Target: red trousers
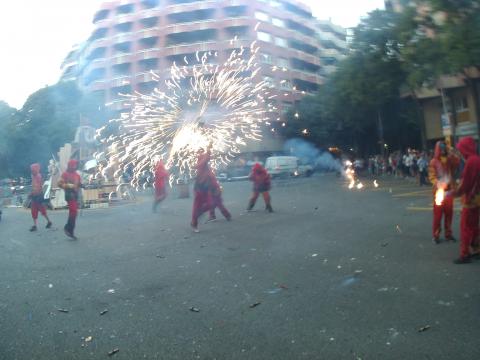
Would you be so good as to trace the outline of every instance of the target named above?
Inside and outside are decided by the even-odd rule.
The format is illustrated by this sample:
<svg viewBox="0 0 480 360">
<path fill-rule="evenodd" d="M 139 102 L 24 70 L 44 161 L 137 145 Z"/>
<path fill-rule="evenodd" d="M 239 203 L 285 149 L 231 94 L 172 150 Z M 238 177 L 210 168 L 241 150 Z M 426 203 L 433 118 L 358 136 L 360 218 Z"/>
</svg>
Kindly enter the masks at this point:
<svg viewBox="0 0 480 360">
<path fill-rule="evenodd" d="M 198 224 L 198 220 L 201 215 L 207 211 L 211 210 L 211 197 L 209 192 L 199 191 L 195 191 L 193 206 L 192 213 L 192 218 L 191 225 L 197 228 Z"/>
<path fill-rule="evenodd" d="M 269 205 L 271 201 L 270 196 L 268 191 L 266 191 L 261 193 L 263 197 L 265 204 L 265 205 Z M 256 191 L 254 191 L 250 200 L 250 203 L 254 205 L 259 196 L 260 192 Z"/>
<path fill-rule="evenodd" d="M 445 237 L 449 237 L 452 236 L 452 229 L 453 209 L 454 201 L 452 197 L 445 197 L 445 198 L 441 206 L 437 206 L 434 201 L 433 214 L 433 237 L 438 238 L 441 232 L 441 226 L 442 214 L 444 217 L 444 223 Z"/>
<path fill-rule="evenodd" d="M 216 218 L 215 212 L 215 208 L 218 207 L 220 210 L 222 214 L 226 219 L 230 219 L 231 215 L 228 210 L 227 210 L 223 204 L 223 200 L 221 195 L 211 195 L 211 203 L 210 214 L 210 218 Z"/>
<path fill-rule="evenodd" d="M 38 214 L 39 212 L 44 216 L 46 216 L 46 207 L 42 203 L 34 201 L 32 201 L 31 204 L 31 212 L 32 218 L 36 220 L 38 218 Z"/>
<path fill-rule="evenodd" d="M 463 208 L 461 215 L 461 229 L 460 257 L 468 257 L 470 254 L 470 247 L 478 248 L 479 244 L 479 220 L 480 208 L 477 207 L 473 208 Z"/>
</svg>

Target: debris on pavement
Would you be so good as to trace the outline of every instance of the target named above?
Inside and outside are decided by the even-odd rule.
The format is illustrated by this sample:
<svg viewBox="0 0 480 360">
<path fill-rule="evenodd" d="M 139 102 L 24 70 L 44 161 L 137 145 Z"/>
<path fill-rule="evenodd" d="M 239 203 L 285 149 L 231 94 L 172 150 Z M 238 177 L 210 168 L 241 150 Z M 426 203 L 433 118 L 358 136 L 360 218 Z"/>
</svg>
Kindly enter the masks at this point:
<svg viewBox="0 0 480 360">
<path fill-rule="evenodd" d="M 260 305 L 262 303 L 260 302 L 256 302 L 254 303 L 249 306 L 250 308 L 254 308 Z"/>
<path fill-rule="evenodd" d="M 56 310 L 63 313 L 69 313 L 69 310 L 68 309 L 64 309 L 60 308 Z"/>
<path fill-rule="evenodd" d="M 402 231 L 399 225 L 397 223 L 396 228 L 397 232 L 401 234 L 402 234 Z"/>
<path fill-rule="evenodd" d="M 87 342 L 91 342 L 93 339 L 93 337 L 91 336 L 87 336 L 89 337 L 86 337 L 84 341 Z"/>
<path fill-rule="evenodd" d="M 383 247 L 389 246 L 387 245 L 390 243 L 387 242 L 385 242 L 380 245 Z"/>
<path fill-rule="evenodd" d="M 193 312 L 198 312 L 196 313 L 200 312 L 200 309 L 199 309 L 195 307 L 191 307 L 189 310 Z"/>
<path fill-rule="evenodd" d="M 156 257 L 159 258 L 163 259 L 166 257 L 159 254 L 157 254 Z"/>
<path fill-rule="evenodd" d="M 285 290 L 288 290 L 288 287 L 284 284 L 279 284 L 278 287 Z"/>
<path fill-rule="evenodd" d="M 430 325 L 426 325 L 418 329 L 418 332 L 424 332 L 430 329 L 431 327 Z"/>
<path fill-rule="evenodd" d="M 108 309 L 104 309 L 104 310 L 100 312 L 100 314 L 101 316 L 105 314 L 109 311 Z"/>
<path fill-rule="evenodd" d="M 119 352 L 119 350 L 120 349 L 116 348 L 114 349 L 109 352 L 108 351 L 108 356 L 112 356 Z"/>
<path fill-rule="evenodd" d="M 107 292 L 111 294 L 115 293 L 115 289 L 109 289 Z"/>
<path fill-rule="evenodd" d="M 49 284 L 48 286 L 49 288 L 53 288 L 53 284 Z"/>
<path fill-rule="evenodd" d="M 318 255 L 319 254 L 315 253 L 310 256 L 314 257 L 317 257 Z"/>
</svg>

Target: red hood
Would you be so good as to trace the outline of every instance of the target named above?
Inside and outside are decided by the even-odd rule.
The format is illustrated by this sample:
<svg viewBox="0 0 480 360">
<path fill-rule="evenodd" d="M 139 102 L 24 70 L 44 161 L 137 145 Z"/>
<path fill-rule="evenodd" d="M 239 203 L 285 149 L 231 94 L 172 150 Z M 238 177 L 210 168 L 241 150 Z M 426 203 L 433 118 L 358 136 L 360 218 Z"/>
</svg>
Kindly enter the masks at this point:
<svg viewBox="0 0 480 360">
<path fill-rule="evenodd" d="M 260 174 L 266 172 L 264 168 L 263 168 L 261 164 L 257 163 L 255 163 L 252 169 L 253 172 L 257 174 Z"/>
<path fill-rule="evenodd" d="M 36 163 L 33 164 L 32 163 L 30 167 L 32 175 L 36 175 L 40 173 L 40 164 Z"/>
<path fill-rule="evenodd" d="M 465 159 L 467 159 L 471 156 L 477 154 L 477 145 L 475 140 L 471 137 L 466 137 L 462 139 L 461 139 L 456 146 Z"/>
<path fill-rule="evenodd" d="M 78 161 L 74 159 L 72 159 L 68 161 L 67 167 L 67 171 L 71 172 L 75 172 L 77 170 L 78 166 Z"/>
<path fill-rule="evenodd" d="M 437 141 L 436 145 L 435 143 L 434 154 L 434 158 L 438 160 L 440 159 L 441 155 L 441 149 L 440 147 L 443 142 L 441 141 Z"/>
</svg>

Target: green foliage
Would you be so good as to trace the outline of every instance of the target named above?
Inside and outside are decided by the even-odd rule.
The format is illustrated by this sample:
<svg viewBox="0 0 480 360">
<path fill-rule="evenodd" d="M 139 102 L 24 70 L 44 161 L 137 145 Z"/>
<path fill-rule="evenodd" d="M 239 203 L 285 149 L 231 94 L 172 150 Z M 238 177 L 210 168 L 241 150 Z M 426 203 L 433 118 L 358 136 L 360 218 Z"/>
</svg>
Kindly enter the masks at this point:
<svg viewBox="0 0 480 360">
<path fill-rule="evenodd" d="M 57 153 L 60 147 L 73 140 L 75 129 L 79 126 L 81 115 L 92 120 L 92 126 L 98 125 L 106 119 L 106 114 L 100 99 L 90 96 L 86 96 L 79 90 L 74 82 L 61 82 L 54 85 L 43 88 L 30 95 L 21 109 L 17 110 L 5 107 L 6 104 L 0 102 L 0 143 L 4 145 L 0 149 L 0 163 L 2 159 L 1 154 L 3 153 L 3 176 L 13 176 L 28 175 L 30 164 L 36 162 L 42 163 L 44 169 L 52 155 Z M 2 136 L 2 127 L 9 136 Z"/>
</svg>

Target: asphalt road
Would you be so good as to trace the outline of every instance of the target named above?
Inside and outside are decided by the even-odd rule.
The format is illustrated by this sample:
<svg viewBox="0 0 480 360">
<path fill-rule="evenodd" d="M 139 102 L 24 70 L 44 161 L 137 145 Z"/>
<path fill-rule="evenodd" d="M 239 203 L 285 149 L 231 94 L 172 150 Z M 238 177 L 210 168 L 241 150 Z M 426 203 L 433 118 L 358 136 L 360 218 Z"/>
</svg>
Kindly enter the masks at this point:
<svg viewBox="0 0 480 360">
<path fill-rule="evenodd" d="M 221 219 L 215 223 L 201 224 L 199 234 L 193 234 L 188 226 L 192 199 L 178 199 L 172 192 L 157 214 L 152 214 L 149 199 L 143 196 L 140 202 L 107 209 L 84 210 L 78 221 L 78 242 L 67 239 L 62 232 L 66 211 L 50 212 L 55 228 L 46 231 L 42 218 L 38 233 L 29 233 L 30 214 L 22 209 L 5 209 L 0 228 L 0 359 L 215 359 L 479 359 L 480 311 L 480 261 L 466 265 L 453 265 L 452 261 L 458 254 L 458 243 L 431 244 L 430 192 L 404 180 L 381 179 L 377 190 L 369 180 L 362 191 L 349 191 L 341 180 L 331 175 L 275 183 L 272 192 L 275 213 L 267 214 L 259 202 L 256 212 L 244 212 L 251 186 L 246 182 L 225 184 L 224 199 L 234 218 L 231 223 Z M 458 237 L 458 211 L 455 216 L 455 232 Z M 120 350 L 109 358 L 108 353 L 115 349 Z"/>
</svg>

